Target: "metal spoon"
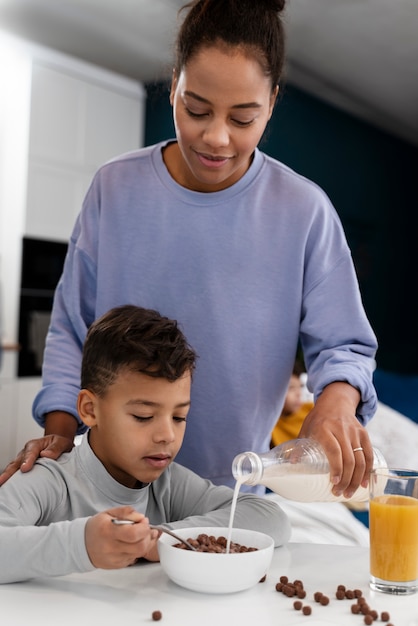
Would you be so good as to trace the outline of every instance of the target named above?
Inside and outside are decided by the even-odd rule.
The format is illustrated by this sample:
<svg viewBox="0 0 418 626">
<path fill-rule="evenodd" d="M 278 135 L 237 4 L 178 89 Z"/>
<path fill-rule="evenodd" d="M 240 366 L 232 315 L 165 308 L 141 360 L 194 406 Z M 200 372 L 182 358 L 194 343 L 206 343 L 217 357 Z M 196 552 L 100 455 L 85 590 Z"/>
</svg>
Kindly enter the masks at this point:
<svg viewBox="0 0 418 626">
<path fill-rule="evenodd" d="M 188 549 L 193 551 L 197 551 L 197 548 L 193 546 L 190 542 L 185 539 L 182 538 L 178 535 L 169 529 L 166 528 L 162 526 L 154 525 L 150 525 L 150 528 L 159 531 L 166 533 L 170 535 L 177 540 L 185 545 Z"/>
<path fill-rule="evenodd" d="M 170 535 L 177 540 L 185 545 L 189 549 L 193 551 L 197 551 L 197 549 L 188 541 L 182 538 L 172 531 L 162 526 L 156 525 L 150 525 L 149 527 L 156 530 L 160 532 L 164 532 Z M 110 521 L 116 525 L 136 524 L 136 522 L 132 520 L 120 519 L 116 518 L 112 518 Z"/>
</svg>

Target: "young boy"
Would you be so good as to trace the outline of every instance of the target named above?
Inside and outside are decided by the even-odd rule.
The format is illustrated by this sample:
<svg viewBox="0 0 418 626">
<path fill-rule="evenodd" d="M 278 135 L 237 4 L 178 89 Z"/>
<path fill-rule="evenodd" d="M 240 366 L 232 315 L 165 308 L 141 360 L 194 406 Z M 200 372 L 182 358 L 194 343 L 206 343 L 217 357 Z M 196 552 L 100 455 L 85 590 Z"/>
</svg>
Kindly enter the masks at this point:
<svg viewBox="0 0 418 626">
<path fill-rule="evenodd" d="M 148 524 L 164 524 L 170 528 L 200 526 L 228 526 L 233 491 L 229 487 L 216 486 L 173 461 L 182 443 L 190 404 L 191 380 L 196 358 L 176 322 L 161 316 L 155 311 L 128 305 L 113 309 L 96 321 L 89 329 L 84 347 L 78 407 L 79 415 L 89 430 L 75 450 L 56 461 L 46 458 L 38 459 L 33 471 L 25 475 L 17 472 L 0 490 L 0 582 L 5 583 L 41 576 L 53 576 L 90 571 L 96 568 L 110 569 L 128 566 L 140 558 L 158 561 L 157 534 Z M 290 527 L 285 515 L 276 504 L 250 494 L 240 494 L 234 520 L 235 527 L 252 528 L 270 534 L 278 546 L 289 539 Z M 129 519 L 138 523 L 131 525 L 114 525 L 111 518 Z"/>
</svg>

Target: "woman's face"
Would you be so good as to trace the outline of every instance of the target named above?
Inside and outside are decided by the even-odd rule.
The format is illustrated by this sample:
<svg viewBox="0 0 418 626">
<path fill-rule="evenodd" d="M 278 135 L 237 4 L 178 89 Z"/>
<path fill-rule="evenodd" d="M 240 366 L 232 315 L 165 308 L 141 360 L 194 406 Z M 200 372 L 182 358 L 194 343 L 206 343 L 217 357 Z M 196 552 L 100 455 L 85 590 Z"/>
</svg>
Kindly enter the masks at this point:
<svg viewBox="0 0 418 626">
<path fill-rule="evenodd" d="M 258 62 L 253 58 L 236 49 L 206 47 L 190 60 L 177 76 L 174 72 L 170 97 L 179 149 L 167 150 L 166 164 L 173 178 L 180 184 L 193 190 L 204 192 L 216 191 L 229 187 L 243 176 L 250 164 L 253 153 L 263 134 L 267 123 L 271 116 L 277 92 L 272 93 L 270 80 L 263 72 Z"/>
</svg>

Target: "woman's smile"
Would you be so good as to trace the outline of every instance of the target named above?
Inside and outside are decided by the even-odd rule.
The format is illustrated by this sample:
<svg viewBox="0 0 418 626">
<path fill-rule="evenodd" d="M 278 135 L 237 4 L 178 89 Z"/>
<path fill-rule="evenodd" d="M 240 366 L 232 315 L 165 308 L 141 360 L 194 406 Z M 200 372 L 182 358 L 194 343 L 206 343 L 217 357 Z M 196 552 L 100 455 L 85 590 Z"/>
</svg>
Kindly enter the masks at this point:
<svg viewBox="0 0 418 626">
<path fill-rule="evenodd" d="M 201 163 L 206 167 L 211 168 L 218 169 L 228 163 L 231 157 L 227 157 L 211 155 L 197 151 L 195 151 L 196 154 Z"/>
</svg>

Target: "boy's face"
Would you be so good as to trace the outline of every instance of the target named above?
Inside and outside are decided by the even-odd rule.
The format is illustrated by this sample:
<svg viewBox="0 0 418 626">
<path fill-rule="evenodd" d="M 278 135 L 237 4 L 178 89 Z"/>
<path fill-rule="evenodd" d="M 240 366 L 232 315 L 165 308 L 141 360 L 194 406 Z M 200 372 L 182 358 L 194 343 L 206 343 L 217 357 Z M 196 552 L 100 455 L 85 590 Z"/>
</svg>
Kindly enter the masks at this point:
<svg viewBox="0 0 418 626">
<path fill-rule="evenodd" d="M 87 390 L 81 390 L 79 397 L 79 412 L 84 422 L 90 427 L 89 442 L 94 452 L 112 476 L 120 483 L 131 488 L 136 487 L 138 481 L 146 483 L 156 480 L 173 460 L 180 449 L 184 436 L 186 419 L 190 406 L 191 377 L 188 371 L 180 379 L 170 382 L 162 378 L 155 378 L 139 373 L 123 370 L 108 389 L 104 396 L 100 397 Z"/>
</svg>

